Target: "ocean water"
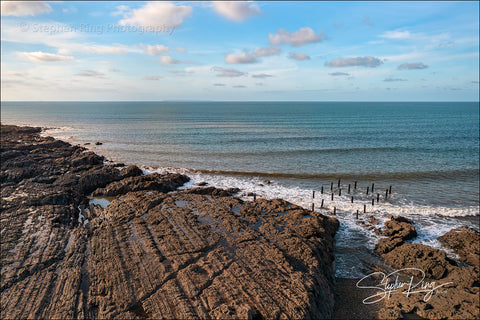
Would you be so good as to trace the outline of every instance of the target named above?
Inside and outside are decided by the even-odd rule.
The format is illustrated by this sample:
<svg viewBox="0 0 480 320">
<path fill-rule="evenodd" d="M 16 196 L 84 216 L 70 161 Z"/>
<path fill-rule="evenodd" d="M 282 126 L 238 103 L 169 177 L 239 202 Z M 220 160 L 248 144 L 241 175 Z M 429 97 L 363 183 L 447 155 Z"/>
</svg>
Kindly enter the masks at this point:
<svg viewBox="0 0 480 320">
<path fill-rule="evenodd" d="M 367 254 L 379 237 L 355 219 L 355 211 L 360 210 L 360 220 L 368 220 L 371 214 L 381 221 L 390 214 L 407 216 L 415 221 L 419 236 L 412 242 L 421 242 L 443 249 L 436 238 L 454 227 L 467 225 L 478 229 L 479 207 L 479 103 L 451 102 L 355 102 L 97 102 L 2 102 L 2 123 L 48 127 L 46 134 L 88 147 L 114 161 L 141 165 L 145 172 L 183 172 L 194 179 L 187 187 L 203 181 L 218 187 L 239 187 L 244 193 L 253 192 L 264 198 L 282 198 L 307 208 L 315 203 L 315 210 L 325 213 L 335 210 L 342 225 L 336 238 L 337 276 L 356 277 L 364 275 L 369 265 L 381 263 L 375 255 Z M 392 186 L 392 193 L 385 199 L 386 189 Z M 103 145 L 95 146 L 95 141 L 101 141 Z M 320 208 L 322 198 L 326 209 Z M 363 214 L 364 204 L 368 214 Z M 372 196 L 372 182 L 375 190 Z"/>
</svg>

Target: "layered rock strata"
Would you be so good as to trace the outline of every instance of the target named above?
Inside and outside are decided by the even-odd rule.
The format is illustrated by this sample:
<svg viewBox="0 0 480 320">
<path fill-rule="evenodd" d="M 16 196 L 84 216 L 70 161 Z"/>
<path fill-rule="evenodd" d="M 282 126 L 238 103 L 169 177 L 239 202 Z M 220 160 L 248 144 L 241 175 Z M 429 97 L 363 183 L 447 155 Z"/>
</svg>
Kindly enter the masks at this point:
<svg viewBox="0 0 480 320">
<path fill-rule="evenodd" d="M 135 319 L 248 318 L 329 318 L 333 308 L 333 238 L 338 226 L 338 221 L 304 209 L 279 199 L 245 202 L 234 196 L 238 189 L 221 190 L 210 187 L 174 191 L 190 179 L 180 174 L 155 174 L 144 176 L 138 167 L 120 167 L 104 164 L 105 159 L 83 148 L 50 138 L 39 137 L 40 128 L 2 126 L 1 139 L 1 262 L 1 318 L 122 318 Z"/>
</svg>

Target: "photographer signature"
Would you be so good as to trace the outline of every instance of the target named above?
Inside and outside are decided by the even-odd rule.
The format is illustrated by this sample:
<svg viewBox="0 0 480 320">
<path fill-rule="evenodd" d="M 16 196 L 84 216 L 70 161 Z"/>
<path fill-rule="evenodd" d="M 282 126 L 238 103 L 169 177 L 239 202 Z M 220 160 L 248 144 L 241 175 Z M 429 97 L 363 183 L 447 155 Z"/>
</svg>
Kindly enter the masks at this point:
<svg viewBox="0 0 480 320">
<path fill-rule="evenodd" d="M 364 304 L 372 304 L 380 301 L 386 298 L 389 299 L 393 293 L 405 288 L 401 293 L 406 295 L 408 297 L 413 294 L 418 294 L 416 293 L 424 294 L 423 299 L 425 302 L 429 301 L 435 291 L 439 291 L 438 289 L 454 282 L 451 282 L 440 284 L 433 282 L 424 281 L 425 277 L 425 272 L 420 269 L 414 268 L 405 268 L 393 272 L 389 274 L 386 274 L 382 272 L 375 272 L 364 277 L 358 281 L 356 285 L 358 288 L 369 289 L 377 289 L 381 291 L 362 300 Z M 420 280 L 414 281 L 414 275 L 407 281 L 399 281 L 399 273 L 406 270 L 413 271 L 418 271 Z M 367 279 L 376 277 L 380 276 L 379 283 L 373 286 L 368 284 L 368 286 L 363 284 Z M 444 289 L 442 292 L 447 292 Z"/>
</svg>

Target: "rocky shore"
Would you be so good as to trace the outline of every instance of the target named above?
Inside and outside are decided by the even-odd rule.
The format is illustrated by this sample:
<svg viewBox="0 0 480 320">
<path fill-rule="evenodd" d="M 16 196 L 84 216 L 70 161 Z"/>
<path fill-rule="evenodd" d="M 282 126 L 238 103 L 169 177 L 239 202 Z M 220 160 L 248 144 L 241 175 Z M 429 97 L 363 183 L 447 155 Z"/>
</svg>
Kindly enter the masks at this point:
<svg viewBox="0 0 480 320">
<path fill-rule="evenodd" d="M 198 318 L 231 319 L 388 319 L 478 319 L 480 315 L 479 302 L 479 232 L 468 228 L 452 229 L 439 240 L 458 257 L 451 259 L 442 251 L 425 245 L 408 242 L 417 236 L 416 223 L 403 217 L 393 217 L 381 227 L 374 216 L 362 223 L 383 237 L 374 250 L 391 269 L 385 271 L 378 266 L 372 269 L 372 275 L 359 284 L 359 279 L 335 279 L 333 247 L 338 220 L 302 208 L 280 199 L 245 201 L 238 197 L 239 189 L 219 189 L 206 185 L 179 190 L 190 178 L 179 174 L 144 174 L 138 167 L 106 163 L 106 159 L 81 147 L 40 135 L 40 128 L 1 125 L 1 217 L 0 224 L 1 292 L 0 315 L 2 319 L 24 318 L 87 319 L 187 319 Z M 413 289 L 425 291 L 407 294 L 409 280 L 418 285 Z M 364 299 L 374 296 L 370 300 L 381 298 L 377 303 L 364 304 Z M 392 280 L 389 293 L 386 288 L 386 278 Z"/>
<path fill-rule="evenodd" d="M 397 319 L 417 317 L 421 319 L 479 319 L 480 315 L 479 249 L 480 243 L 480 234 L 475 230 L 464 227 L 453 229 L 439 238 L 446 247 L 452 249 L 458 256 L 459 260 L 451 259 L 442 251 L 423 244 L 411 244 L 404 241 L 417 237 L 417 233 L 413 221 L 402 217 L 391 217 L 379 231 L 385 238 L 378 242 L 375 251 L 383 258 L 385 262 L 399 272 L 389 276 L 391 288 L 383 287 L 385 291 L 378 297 L 383 297 L 383 304 L 378 313 L 379 319 Z M 385 280 L 382 274 L 378 274 L 377 280 Z M 389 289 L 393 290 L 386 296 Z"/>
<path fill-rule="evenodd" d="M 41 128 L 1 126 L 1 217 L 0 224 L 1 246 L 1 319 L 26 318 L 70 319 L 75 318 L 171 319 L 214 318 L 277 319 L 330 318 L 334 307 L 334 271 L 333 238 L 338 227 L 338 221 L 279 199 L 245 202 L 235 196 L 237 189 L 221 190 L 209 186 L 178 190 L 190 178 L 179 174 L 155 174 L 144 176 L 137 166 L 106 165 L 104 158 L 77 146 L 39 135 Z"/>
</svg>

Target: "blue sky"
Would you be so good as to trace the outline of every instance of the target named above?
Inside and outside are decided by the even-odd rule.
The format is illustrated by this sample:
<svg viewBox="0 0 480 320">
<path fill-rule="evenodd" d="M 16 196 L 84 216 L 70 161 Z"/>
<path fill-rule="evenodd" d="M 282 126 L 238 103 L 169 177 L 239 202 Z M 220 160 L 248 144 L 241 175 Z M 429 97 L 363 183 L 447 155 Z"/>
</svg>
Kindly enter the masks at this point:
<svg viewBox="0 0 480 320">
<path fill-rule="evenodd" d="M 385 101 L 479 101 L 479 5 L 478 1 L 456 2 L 407 2 L 314 1 L 298 2 L 279 1 L 149 2 L 2 1 L 1 34 L 1 100 L 245 100 Z"/>
</svg>

